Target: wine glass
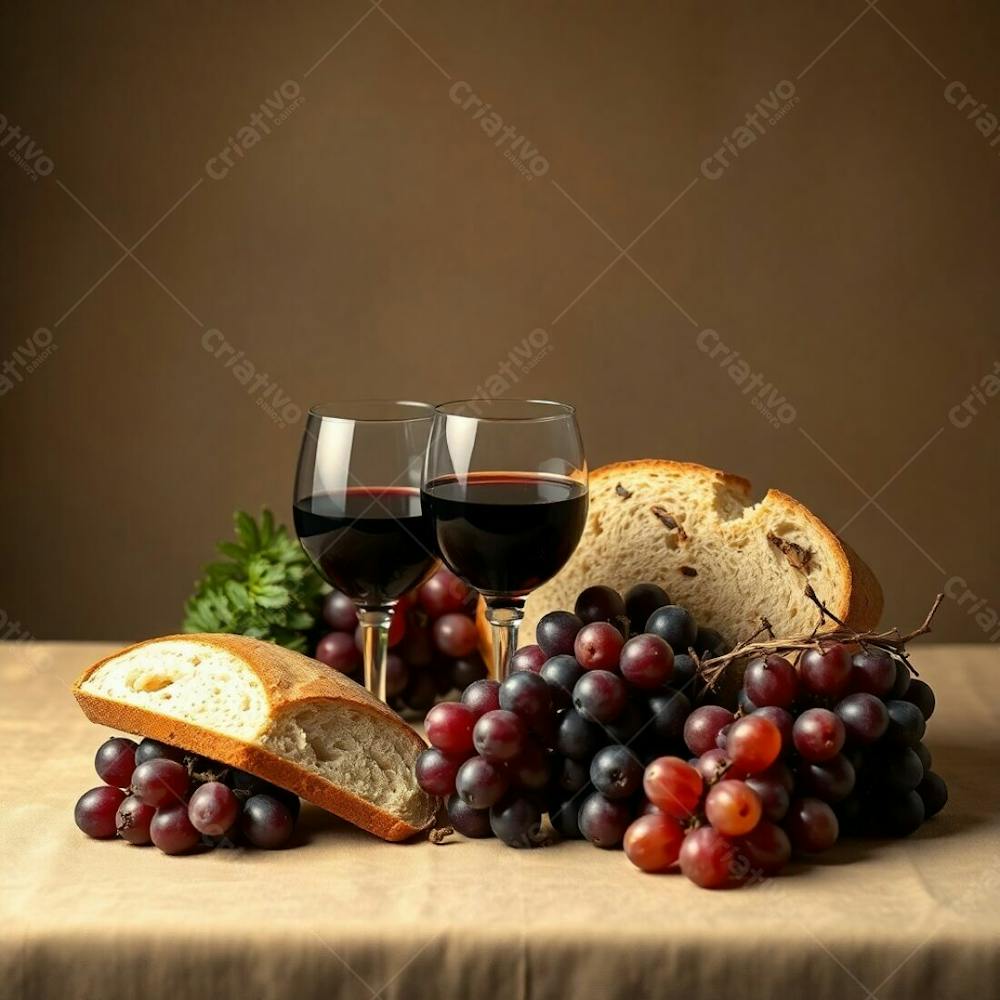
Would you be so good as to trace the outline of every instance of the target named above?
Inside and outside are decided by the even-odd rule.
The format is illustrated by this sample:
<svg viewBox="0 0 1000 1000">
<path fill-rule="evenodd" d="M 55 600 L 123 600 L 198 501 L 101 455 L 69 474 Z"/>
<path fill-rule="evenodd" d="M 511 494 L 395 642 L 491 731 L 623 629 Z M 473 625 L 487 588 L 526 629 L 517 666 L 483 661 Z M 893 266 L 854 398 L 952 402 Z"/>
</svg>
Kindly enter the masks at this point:
<svg viewBox="0 0 1000 1000">
<path fill-rule="evenodd" d="M 386 701 L 386 666 L 389 627 L 399 598 L 429 577 L 438 564 L 430 522 L 423 513 L 420 493 L 421 469 L 432 423 L 433 407 L 425 403 L 364 400 L 317 405 L 310 408 L 300 451 L 293 502 L 294 525 L 301 544 L 322 578 L 354 600 L 362 628 L 365 686 L 377 698 Z"/>
<path fill-rule="evenodd" d="M 483 596 L 493 637 L 495 676 L 502 682 L 509 672 L 526 595 L 555 575 L 572 555 L 584 529 L 588 506 L 587 467 L 574 408 L 567 404 L 541 400 L 477 399 L 448 402 L 436 407 L 423 474 L 423 510 L 431 522 L 439 554 L 448 568 Z"/>
</svg>

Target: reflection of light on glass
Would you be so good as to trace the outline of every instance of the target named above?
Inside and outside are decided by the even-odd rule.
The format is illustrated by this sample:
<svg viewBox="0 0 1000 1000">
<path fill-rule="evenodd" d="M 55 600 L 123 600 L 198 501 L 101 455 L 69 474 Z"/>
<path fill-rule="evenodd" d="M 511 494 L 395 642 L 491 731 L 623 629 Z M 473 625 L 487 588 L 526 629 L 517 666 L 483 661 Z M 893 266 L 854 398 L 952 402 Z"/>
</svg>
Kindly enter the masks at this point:
<svg viewBox="0 0 1000 1000">
<path fill-rule="evenodd" d="M 316 442 L 316 458 L 313 469 L 313 495 L 331 494 L 343 496 L 349 484 L 348 480 L 355 429 L 355 421 L 343 420 L 320 420 Z"/>
<path fill-rule="evenodd" d="M 456 476 L 460 479 L 465 479 L 470 471 L 478 427 L 478 421 L 474 418 L 452 415 L 446 417 L 446 437 L 450 459 Z"/>
</svg>

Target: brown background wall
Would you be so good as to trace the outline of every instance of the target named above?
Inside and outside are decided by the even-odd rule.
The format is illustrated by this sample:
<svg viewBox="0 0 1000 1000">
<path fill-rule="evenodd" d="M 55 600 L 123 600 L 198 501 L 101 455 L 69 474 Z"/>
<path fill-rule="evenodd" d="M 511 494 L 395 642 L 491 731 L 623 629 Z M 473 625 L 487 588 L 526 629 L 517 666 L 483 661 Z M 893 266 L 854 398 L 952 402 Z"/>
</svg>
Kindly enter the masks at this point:
<svg viewBox="0 0 1000 1000">
<path fill-rule="evenodd" d="M 286 518 L 301 421 L 278 425 L 203 343 L 234 345 L 298 407 L 339 395 L 446 399 L 473 394 L 530 335 L 547 346 L 527 373 L 513 367 L 509 393 L 576 401 L 592 464 L 647 455 L 695 459 L 799 495 L 866 556 L 886 584 L 888 621 L 915 624 L 936 590 L 974 594 L 1000 609 L 997 462 L 1000 397 L 948 418 L 997 362 L 1000 151 L 944 96 L 968 93 L 1000 109 L 1000 9 L 988 2 L 612 3 L 352 3 L 7 5 L 0 16 L 4 48 L 1 114 L 31 137 L 36 182 L 9 157 L 0 158 L 2 327 L 3 531 L 0 535 L 0 610 L 38 637 L 132 638 L 173 629 L 194 576 L 229 527 L 232 507 L 270 504 Z M 279 87 L 303 100 L 218 180 L 205 167 Z M 539 151 L 529 182 L 452 96 L 475 94 Z M 701 167 L 771 91 L 793 87 L 796 104 L 719 171 L 719 160 Z M 790 403 L 770 423 L 704 346 L 719 338 Z M 941 636 L 982 642 L 985 633 L 966 609 L 949 600 L 940 619 Z M 56 346 L 30 374 L 25 353 L 48 332 Z"/>
</svg>

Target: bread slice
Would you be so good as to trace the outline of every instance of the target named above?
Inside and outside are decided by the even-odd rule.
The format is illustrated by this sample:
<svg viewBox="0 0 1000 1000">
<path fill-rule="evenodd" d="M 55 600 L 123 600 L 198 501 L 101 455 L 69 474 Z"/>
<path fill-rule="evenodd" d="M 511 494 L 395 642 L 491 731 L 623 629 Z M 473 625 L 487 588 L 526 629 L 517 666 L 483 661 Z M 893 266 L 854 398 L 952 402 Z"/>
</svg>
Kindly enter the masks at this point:
<svg viewBox="0 0 1000 1000">
<path fill-rule="evenodd" d="M 870 568 L 817 517 L 798 501 L 772 488 L 759 503 L 752 503 L 750 483 L 743 478 L 696 464 L 645 459 L 608 465 L 591 472 L 589 517 L 580 544 L 563 571 L 528 597 L 519 644 L 533 643 L 538 618 L 555 609 L 573 609 L 577 594 L 587 586 L 604 583 L 624 593 L 638 582 L 654 582 L 664 587 L 673 602 L 688 607 L 700 625 L 715 628 L 732 644 L 754 632 L 766 615 L 778 636 L 811 631 L 818 619 L 817 607 L 804 595 L 807 582 L 832 612 L 858 631 L 876 626 L 883 606 L 881 589 Z"/>
<path fill-rule="evenodd" d="M 400 717 L 351 680 L 298 653 L 256 639 L 228 634 L 184 634 L 152 639 L 127 648 L 85 669 L 72 690 L 84 713 L 95 723 L 167 742 L 262 777 L 388 841 L 404 840 L 431 825 L 439 802 L 418 788 L 412 766 L 426 744 Z"/>
</svg>

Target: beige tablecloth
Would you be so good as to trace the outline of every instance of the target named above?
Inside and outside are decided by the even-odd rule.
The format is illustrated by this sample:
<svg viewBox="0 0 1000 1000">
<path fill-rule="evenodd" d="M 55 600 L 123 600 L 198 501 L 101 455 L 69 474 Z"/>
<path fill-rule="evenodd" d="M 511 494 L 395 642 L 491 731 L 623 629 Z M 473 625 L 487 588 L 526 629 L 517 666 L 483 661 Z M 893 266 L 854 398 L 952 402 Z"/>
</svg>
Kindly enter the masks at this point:
<svg viewBox="0 0 1000 1000">
<path fill-rule="evenodd" d="M 193 857 L 166 857 L 154 849 L 87 840 L 73 825 L 72 810 L 78 794 L 97 783 L 91 762 L 106 733 L 84 720 L 67 689 L 79 669 L 112 647 L 77 643 L 20 644 L 0 643 L 0 996 L 29 1000 L 88 998 L 274 998 L 545 997 L 704 997 L 859 998 L 1000 996 L 1000 651 L 993 647 L 927 646 L 914 659 L 939 696 L 927 741 L 952 793 L 945 812 L 905 842 L 847 842 L 816 863 L 751 889 L 723 892 L 701 891 L 679 876 L 642 876 L 618 853 L 575 842 L 521 853 L 491 841 L 386 845 L 310 807 L 303 812 L 304 844 L 279 852 L 216 851 Z"/>
</svg>

